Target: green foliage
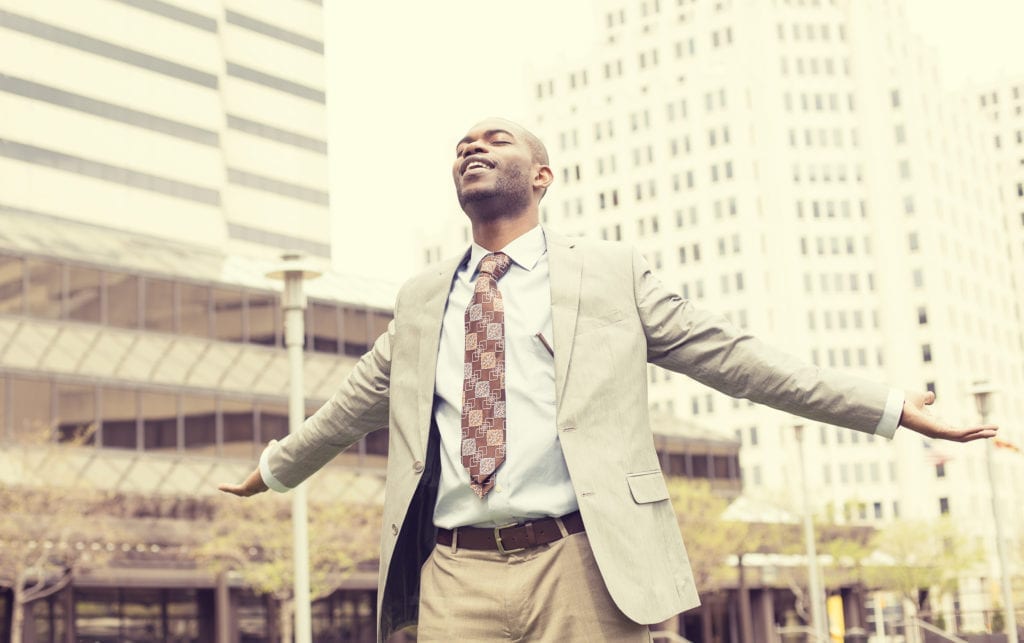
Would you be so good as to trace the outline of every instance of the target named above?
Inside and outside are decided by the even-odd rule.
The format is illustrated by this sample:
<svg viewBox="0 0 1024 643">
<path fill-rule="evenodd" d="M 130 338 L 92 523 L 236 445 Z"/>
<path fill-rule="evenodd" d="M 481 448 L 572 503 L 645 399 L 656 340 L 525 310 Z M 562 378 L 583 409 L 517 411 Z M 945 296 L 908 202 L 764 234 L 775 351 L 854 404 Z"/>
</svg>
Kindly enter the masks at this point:
<svg viewBox="0 0 1024 643">
<path fill-rule="evenodd" d="M 941 594 L 953 590 L 959 577 L 983 560 L 983 552 L 971 543 L 947 517 L 931 522 L 906 520 L 893 523 L 877 534 L 872 543 L 873 548 L 890 560 L 892 564 L 877 564 L 865 569 L 866 579 L 870 586 L 895 591 L 921 608 L 919 601 L 920 590 L 934 588 Z"/>
<path fill-rule="evenodd" d="M 292 527 L 289 497 L 266 494 L 248 499 L 228 497 L 218 499 L 210 536 L 195 552 L 197 560 L 216 571 L 235 571 L 255 590 L 285 601 L 292 597 L 294 577 Z M 380 518 L 378 508 L 332 503 L 309 508 L 309 538 L 311 595 L 314 599 L 331 594 L 359 562 L 373 560 L 377 555 Z"/>
<path fill-rule="evenodd" d="M 714 588 L 720 582 L 728 568 L 726 560 L 729 555 L 740 555 L 756 548 L 756 544 L 750 541 L 749 524 L 726 520 L 721 516 L 729 504 L 726 499 L 714 493 L 709 482 L 682 478 L 669 478 L 668 485 L 671 501 L 675 509 L 683 535 L 697 587 L 702 590 Z"/>
<path fill-rule="evenodd" d="M 112 556 L 116 544 L 124 541 L 125 535 L 120 523 L 108 512 L 114 497 L 82 484 L 69 456 L 91 437 L 92 427 L 61 444 L 53 442 L 53 433 L 48 427 L 39 425 L 22 431 L 16 444 L 2 444 L 10 463 L 16 462 L 21 468 L 17 475 L 18 485 L 0 485 L 0 587 L 11 587 L 13 598 L 11 640 L 21 641 L 23 605 L 66 587 L 80 571 L 105 565 Z"/>
</svg>

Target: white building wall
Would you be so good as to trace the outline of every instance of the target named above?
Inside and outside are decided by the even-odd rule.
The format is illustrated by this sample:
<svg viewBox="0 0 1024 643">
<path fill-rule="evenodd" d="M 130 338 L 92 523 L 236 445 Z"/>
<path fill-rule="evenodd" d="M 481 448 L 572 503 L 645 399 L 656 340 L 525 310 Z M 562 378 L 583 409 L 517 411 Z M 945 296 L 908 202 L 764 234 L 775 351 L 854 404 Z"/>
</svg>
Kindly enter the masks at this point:
<svg viewBox="0 0 1024 643">
<path fill-rule="evenodd" d="M 314 255 L 329 256 L 325 77 L 321 6 L 299 0 L 276 2 L 148 2 L 91 0 L 77 2 L 0 0 L 0 165 L 0 207 L 57 216 L 191 242 L 226 247 L 228 251 L 277 257 L 282 248 L 297 248 Z"/>
</svg>

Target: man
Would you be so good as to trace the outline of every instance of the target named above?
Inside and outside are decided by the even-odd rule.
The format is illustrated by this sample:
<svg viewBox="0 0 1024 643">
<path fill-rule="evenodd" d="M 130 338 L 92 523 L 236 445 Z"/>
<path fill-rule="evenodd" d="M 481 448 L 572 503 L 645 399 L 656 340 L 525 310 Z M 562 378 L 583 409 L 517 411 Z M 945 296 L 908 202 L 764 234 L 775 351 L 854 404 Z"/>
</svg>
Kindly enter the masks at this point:
<svg viewBox="0 0 1024 643">
<path fill-rule="evenodd" d="M 525 128 L 503 119 L 489 119 L 474 126 L 457 145 L 453 176 L 459 201 L 472 224 L 474 244 L 463 256 L 412 278 L 398 293 L 393 322 L 329 401 L 297 433 L 267 447 L 256 470 L 240 485 L 221 485 L 222 490 L 240 495 L 292 488 L 368 432 L 388 425 L 390 437 L 378 597 L 380 638 L 417 619 L 420 641 L 648 641 L 648 626 L 697 605 L 698 596 L 647 424 L 647 362 L 680 372 L 721 391 L 819 421 L 891 438 L 899 424 L 929 437 L 966 441 L 994 436 L 995 426 L 951 427 L 924 413 L 935 395 L 894 391 L 881 385 L 809 366 L 766 346 L 659 285 L 638 253 L 622 244 L 565 239 L 539 226 L 538 205 L 553 177 L 543 144 Z"/>
</svg>

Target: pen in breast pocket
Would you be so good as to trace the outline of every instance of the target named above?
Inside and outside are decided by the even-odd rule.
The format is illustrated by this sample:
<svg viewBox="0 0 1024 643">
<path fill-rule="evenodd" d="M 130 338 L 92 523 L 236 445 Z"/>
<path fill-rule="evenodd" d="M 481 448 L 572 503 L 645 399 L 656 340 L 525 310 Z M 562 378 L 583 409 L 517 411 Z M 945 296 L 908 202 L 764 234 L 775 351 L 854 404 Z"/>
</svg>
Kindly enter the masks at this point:
<svg viewBox="0 0 1024 643">
<path fill-rule="evenodd" d="M 537 332 L 535 336 L 541 343 L 547 351 L 553 358 L 554 355 L 553 348 L 546 339 L 541 332 Z"/>
</svg>

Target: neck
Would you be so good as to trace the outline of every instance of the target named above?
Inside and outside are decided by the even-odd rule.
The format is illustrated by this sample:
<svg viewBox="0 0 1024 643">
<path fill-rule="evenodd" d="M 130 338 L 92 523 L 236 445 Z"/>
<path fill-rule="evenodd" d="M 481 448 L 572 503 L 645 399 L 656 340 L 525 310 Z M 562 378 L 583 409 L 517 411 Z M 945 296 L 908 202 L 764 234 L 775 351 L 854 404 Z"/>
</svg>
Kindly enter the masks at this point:
<svg viewBox="0 0 1024 643">
<path fill-rule="evenodd" d="M 539 218 L 535 207 L 521 215 L 513 218 L 501 217 L 485 220 L 471 218 L 474 242 L 491 252 L 501 250 L 509 243 L 538 225 Z"/>
</svg>

